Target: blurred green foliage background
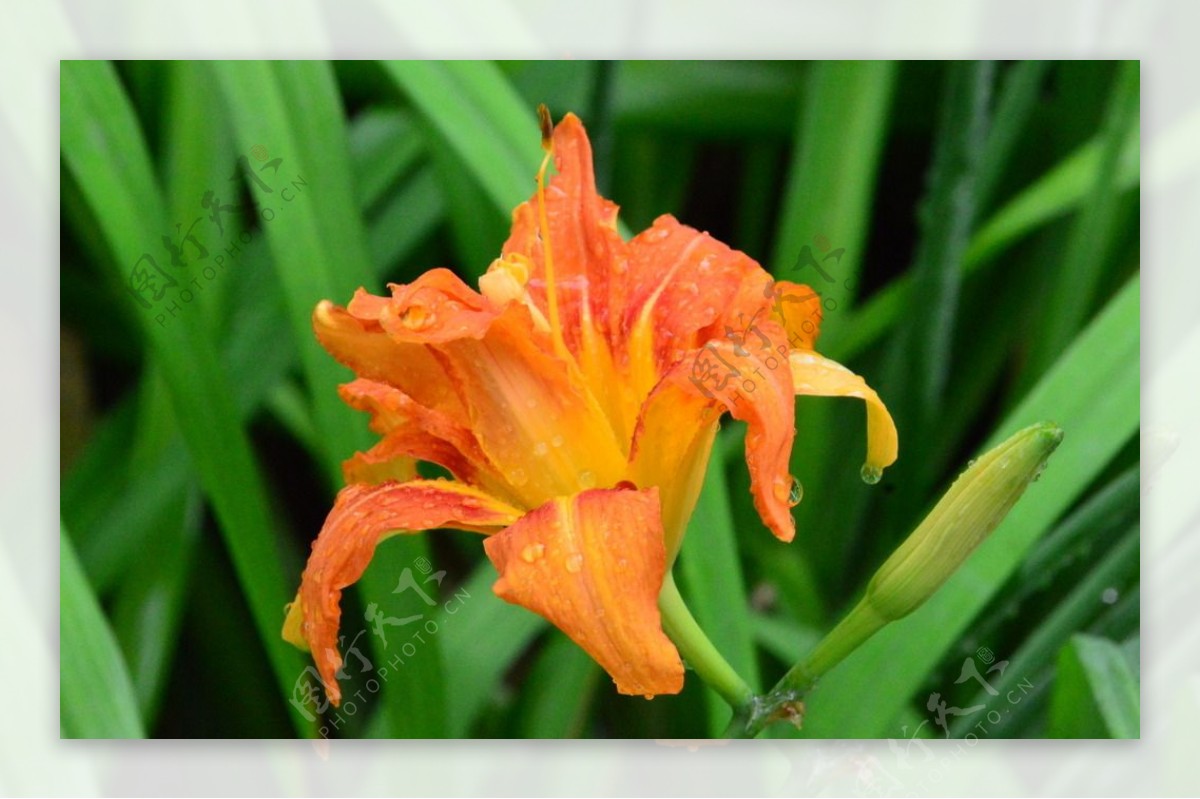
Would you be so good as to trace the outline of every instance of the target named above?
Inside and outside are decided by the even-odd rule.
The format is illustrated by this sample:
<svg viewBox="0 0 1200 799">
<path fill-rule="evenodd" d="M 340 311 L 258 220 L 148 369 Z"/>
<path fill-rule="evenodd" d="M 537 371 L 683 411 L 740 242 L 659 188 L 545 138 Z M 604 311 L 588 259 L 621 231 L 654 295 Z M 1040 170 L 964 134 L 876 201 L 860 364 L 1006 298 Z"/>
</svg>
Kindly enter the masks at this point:
<svg viewBox="0 0 1200 799">
<path fill-rule="evenodd" d="M 809 283 L 827 298 L 820 351 L 865 375 L 900 425 L 901 459 L 875 487 L 858 479 L 864 444 L 861 403 L 801 398 L 793 470 L 806 488 L 793 545 L 773 540 L 751 507 L 739 423 L 725 425 L 675 573 L 694 614 L 727 659 L 759 689 L 769 687 L 853 602 L 870 576 L 974 454 L 1033 421 L 1056 421 L 1067 433 L 1062 448 L 1004 525 L 926 607 L 884 631 L 828 676 L 810 698 L 804 729 L 774 728 L 768 734 L 833 737 L 1134 737 L 1138 736 L 1139 536 L 1139 69 L 1136 62 L 568 62 L 63 62 L 61 78 L 61 291 L 62 735 L 69 737 L 505 736 L 697 737 L 721 732 L 730 710 L 692 674 L 679 697 L 621 698 L 591 659 L 539 618 L 490 594 L 494 571 L 469 533 L 391 538 L 345 603 L 348 644 L 368 602 L 393 618 L 422 614 L 438 631 L 391 652 L 362 635 L 343 708 L 318 714 L 306 693 L 308 659 L 278 637 L 310 543 L 340 486 L 339 462 L 371 442 L 364 417 L 342 406 L 334 387 L 351 376 L 317 345 L 308 322 L 313 305 L 449 265 L 472 283 L 499 252 L 512 208 L 530 195 L 540 154 L 535 105 L 579 113 L 593 138 L 599 186 L 635 233 L 666 211 L 751 255 L 778 277 Z M 446 571 L 435 608 L 414 592 L 392 592 L 403 569 Z"/>
</svg>

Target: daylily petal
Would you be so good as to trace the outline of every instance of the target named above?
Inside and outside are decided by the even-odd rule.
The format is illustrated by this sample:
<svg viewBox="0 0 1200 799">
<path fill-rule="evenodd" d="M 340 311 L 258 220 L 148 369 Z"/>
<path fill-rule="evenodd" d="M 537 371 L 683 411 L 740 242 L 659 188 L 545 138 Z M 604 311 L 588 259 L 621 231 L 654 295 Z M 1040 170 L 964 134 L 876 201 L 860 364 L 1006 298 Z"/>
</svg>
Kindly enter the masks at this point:
<svg viewBox="0 0 1200 799">
<path fill-rule="evenodd" d="M 772 311 L 772 318 L 783 326 L 787 332 L 789 342 L 794 348 L 813 350 L 818 336 L 823 314 L 821 297 L 809 286 L 788 281 L 776 281 L 773 288 L 774 304 Z"/>
<path fill-rule="evenodd" d="M 551 621 L 594 658 L 612 676 L 620 693 L 647 696 L 681 691 L 684 667 L 674 646 L 662 630 L 657 601 L 666 569 L 658 489 L 644 490 L 591 490 L 553 500 L 538 508 L 507 529 L 484 542 L 485 550 L 501 575 L 493 590 L 503 600 L 524 606 Z"/>
<path fill-rule="evenodd" d="M 624 477 L 625 456 L 600 405 L 571 366 L 546 351 L 530 337 L 526 308 L 513 304 L 506 309 L 481 340 L 463 339 L 438 346 L 461 393 L 469 407 L 470 425 L 484 453 L 511 485 L 513 493 L 528 507 L 536 507 L 552 497 L 574 493 L 584 488 L 613 486 Z"/>
<path fill-rule="evenodd" d="M 630 299 L 623 313 L 632 379 L 640 397 L 645 397 L 680 354 L 701 345 L 707 338 L 724 336 L 726 325 L 739 330 L 754 323 L 756 313 L 769 303 L 762 291 L 772 284 L 771 278 L 754 260 L 702 232 L 682 224 L 669 214 L 657 218 L 652 227 L 635 237 L 629 244 Z"/>
<path fill-rule="evenodd" d="M 417 461 L 432 459 L 426 456 L 436 455 L 431 448 L 425 445 L 429 437 L 421 433 L 411 434 L 406 432 L 385 438 L 365 452 L 357 452 L 342 463 L 343 478 L 346 483 L 375 484 L 389 481 L 406 482 L 418 478 Z M 447 466 L 454 475 L 461 480 L 462 476 Z M 414 438 L 418 439 L 417 443 L 413 443 Z"/>
<path fill-rule="evenodd" d="M 615 484 L 621 477 L 625 456 L 601 407 L 571 365 L 557 357 L 546 334 L 536 329 L 528 308 L 515 302 L 499 308 L 446 270 L 433 270 L 409 285 L 392 285 L 393 296 L 388 303 L 364 306 L 364 312 L 379 313 L 379 323 L 398 346 L 424 345 L 444 367 L 466 411 L 465 426 L 472 430 L 468 440 L 451 439 L 473 464 L 489 464 L 489 470 L 511 486 L 510 493 L 531 508 L 553 496 L 573 493 L 585 487 Z"/>
<path fill-rule="evenodd" d="M 550 180 L 545 192 L 546 209 L 558 300 L 564 336 L 573 353 L 578 355 L 581 349 L 580 332 L 590 327 L 607 334 L 616 320 L 609 320 L 610 309 L 623 307 L 624 283 L 620 266 L 626 246 L 616 229 L 617 205 L 599 196 L 596 189 L 590 142 L 580 120 L 573 114 L 567 114 L 555 128 L 553 136 L 553 152 L 557 174 Z M 501 252 L 506 256 L 516 253 L 528 258 L 534 266 L 527 285 L 531 295 L 543 313 L 548 309 L 544 250 L 536 194 L 514 210 L 512 231 Z"/>
<path fill-rule="evenodd" d="M 630 479 L 640 488 L 656 487 L 660 489 L 665 546 L 669 562 L 676 553 L 701 490 L 721 412 L 716 402 L 701 395 L 686 380 L 685 373 L 691 365 L 681 364 L 658 384 L 642 406 L 635 431 L 629 465 Z"/>
<path fill-rule="evenodd" d="M 447 268 L 429 270 L 410 284 L 390 284 L 392 300 L 382 306 L 379 322 L 392 338 L 398 342 L 431 344 L 442 343 L 464 338 L 482 338 L 498 315 L 498 311 L 486 297 L 472 289 Z"/>
<path fill-rule="evenodd" d="M 864 467 L 877 477 L 879 472 L 896 460 L 898 453 L 898 434 L 890 414 L 876 392 L 870 388 L 862 378 L 845 367 L 816 353 L 795 350 L 790 355 L 791 377 L 797 395 L 853 397 L 863 399 L 867 407 L 867 427 L 868 449 Z"/>
<path fill-rule="evenodd" d="M 796 503 L 792 497 L 794 481 L 789 472 L 789 460 L 794 437 L 794 397 L 784 332 L 776 323 L 766 320 L 740 335 L 736 340 L 711 341 L 684 361 L 672 375 L 673 380 L 686 379 L 693 391 L 722 403 L 734 417 L 747 423 L 745 450 L 755 506 L 764 522 L 780 540 L 789 541 L 795 536 L 794 520 L 790 510 Z"/>
<path fill-rule="evenodd" d="M 400 390 L 423 406 L 441 411 L 462 424 L 466 421 L 465 411 L 442 365 L 424 345 L 397 342 L 384 332 L 378 321 L 383 308 L 390 300 L 370 295 L 360 289 L 347 310 L 326 301 L 318 303 L 313 315 L 313 326 L 321 345 L 340 362 L 351 369 L 360 377 L 386 383 Z"/>
<path fill-rule="evenodd" d="M 482 487 L 490 493 L 508 499 L 502 488 L 503 481 L 480 447 L 473 433 L 442 412 L 424 407 L 396 388 L 377 381 L 358 379 L 339 387 L 339 394 L 348 405 L 371 414 L 371 429 L 385 438 L 366 453 L 358 453 L 344 463 L 344 474 L 347 483 L 381 481 L 370 476 L 386 475 L 386 464 L 396 457 L 415 458 L 443 466 L 463 482 Z"/>
<path fill-rule="evenodd" d="M 591 147 L 581 121 L 569 113 L 554 129 L 552 146 L 556 171 L 545 191 L 546 231 L 542 230 L 537 194 L 514 210 L 511 237 L 503 244 L 501 264 L 521 259 L 531 267 L 522 288 L 538 319 L 549 319 L 549 284 L 544 233 L 549 239 L 560 332 L 585 381 L 606 414 L 619 440 L 628 442 L 639 400 L 618 377 L 614 356 L 621 308 L 625 307 L 627 245 L 616 230 L 617 206 L 597 194 L 593 169 Z M 498 275 L 491 279 L 497 297 L 512 294 L 513 281 Z"/>
<path fill-rule="evenodd" d="M 350 485 L 339 492 L 337 500 L 313 546 L 296 600 L 292 603 L 284 627 L 284 637 L 291 642 L 310 649 L 329 698 L 336 706 L 341 698 L 335 675 L 343 663 L 338 647 L 341 590 L 357 581 L 366 569 L 378 542 L 392 534 L 448 527 L 488 533 L 512 524 L 522 512 L 476 489 L 447 480 L 420 480 L 403 483 L 387 482 L 376 485 Z"/>
</svg>

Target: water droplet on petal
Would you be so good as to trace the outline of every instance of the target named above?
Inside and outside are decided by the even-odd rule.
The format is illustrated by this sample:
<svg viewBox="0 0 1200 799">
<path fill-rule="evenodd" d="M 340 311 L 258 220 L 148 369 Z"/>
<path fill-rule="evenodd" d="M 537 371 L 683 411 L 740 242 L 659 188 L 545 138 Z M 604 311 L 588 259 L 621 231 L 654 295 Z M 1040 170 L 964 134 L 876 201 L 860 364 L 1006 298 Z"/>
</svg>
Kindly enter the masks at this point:
<svg viewBox="0 0 1200 799">
<path fill-rule="evenodd" d="M 544 442 L 538 441 L 534 446 L 533 450 L 536 455 L 540 456 L 544 456 L 548 451 L 548 445 Z"/>
<path fill-rule="evenodd" d="M 522 486 L 529 480 L 526 473 L 522 468 L 517 468 L 508 474 L 509 482 L 515 486 Z"/>
<path fill-rule="evenodd" d="M 882 469 L 876 466 L 864 465 L 860 471 L 861 478 L 865 483 L 873 485 L 878 483 L 882 476 Z"/>
<path fill-rule="evenodd" d="M 801 500 L 803 496 L 803 487 L 799 480 L 794 477 L 791 477 L 792 483 L 789 491 L 788 504 L 792 507 L 796 506 Z"/>
<path fill-rule="evenodd" d="M 566 558 L 565 563 L 565 567 L 568 572 L 577 573 L 581 570 L 583 563 L 583 555 L 579 553 L 573 553 Z"/>
<path fill-rule="evenodd" d="M 803 495 L 803 488 L 801 484 L 794 476 L 789 475 L 785 478 L 781 477 L 774 479 L 773 491 L 776 499 L 781 502 L 787 502 L 789 507 L 793 507 L 799 503 Z"/>
<path fill-rule="evenodd" d="M 556 434 L 551 440 L 552 445 L 557 448 L 562 446 L 564 442 L 563 436 Z"/>
<path fill-rule="evenodd" d="M 583 470 L 578 475 L 579 484 L 585 488 L 593 488 L 596 484 L 596 478 L 594 473 L 588 470 Z"/>
<path fill-rule="evenodd" d="M 537 407 L 538 403 L 536 399 L 532 397 L 526 398 L 526 405 L 529 409 L 533 409 Z"/>
<path fill-rule="evenodd" d="M 544 553 L 544 544 L 536 543 L 526 546 L 521 553 L 521 558 L 527 563 L 533 563 L 541 558 Z"/>
</svg>

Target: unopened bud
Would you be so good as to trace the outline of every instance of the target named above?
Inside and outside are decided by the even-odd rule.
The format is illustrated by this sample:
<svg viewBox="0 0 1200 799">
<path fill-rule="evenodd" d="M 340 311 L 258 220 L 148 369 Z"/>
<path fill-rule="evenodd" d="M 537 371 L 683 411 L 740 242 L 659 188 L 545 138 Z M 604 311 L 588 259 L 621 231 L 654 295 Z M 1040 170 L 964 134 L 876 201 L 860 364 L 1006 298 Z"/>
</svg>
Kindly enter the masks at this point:
<svg viewBox="0 0 1200 799">
<path fill-rule="evenodd" d="M 1064 431 L 1052 423 L 1042 423 L 1025 428 L 969 465 L 925 519 L 877 571 L 868 586 L 865 601 L 883 619 L 893 621 L 908 615 L 938 590 L 999 524 L 1031 483 L 1038 478 L 1051 454 L 1062 440 Z"/>
</svg>

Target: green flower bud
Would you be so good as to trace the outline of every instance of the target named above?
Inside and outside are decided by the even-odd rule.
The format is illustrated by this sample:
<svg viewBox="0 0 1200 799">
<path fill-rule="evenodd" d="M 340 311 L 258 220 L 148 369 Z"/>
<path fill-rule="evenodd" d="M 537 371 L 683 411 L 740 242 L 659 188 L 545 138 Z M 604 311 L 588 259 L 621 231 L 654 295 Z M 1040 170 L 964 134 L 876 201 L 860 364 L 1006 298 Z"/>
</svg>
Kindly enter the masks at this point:
<svg viewBox="0 0 1200 799">
<path fill-rule="evenodd" d="M 1062 440 L 1064 431 L 1052 423 L 1042 423 L 1025 428 L 969 465 L 920 525 L 877 571 L 868 586 L 865 601 L 882 619 L 893 621 L 908 615 L 937 591 L 999 524 L 1031 483 L 1037 479 L 1051 454 Z"/>
</svg>

